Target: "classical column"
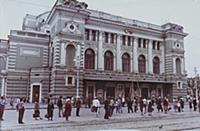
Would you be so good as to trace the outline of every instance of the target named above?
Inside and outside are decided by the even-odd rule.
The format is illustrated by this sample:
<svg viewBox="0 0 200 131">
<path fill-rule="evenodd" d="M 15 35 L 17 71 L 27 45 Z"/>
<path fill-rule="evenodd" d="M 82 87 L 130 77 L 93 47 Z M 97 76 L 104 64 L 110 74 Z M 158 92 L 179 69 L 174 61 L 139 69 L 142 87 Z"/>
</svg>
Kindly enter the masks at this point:
<svg viewBox="0 0 200 131">
<path fill-rule="evenodd" d="M 152 40 L 145 40 L 149 42 L 146 42 L 146 45 L 148 45 L 148 73 L 153 74 L 153 69 L 152 62 L 153 64 L 152 51 Z"/>
<path fill-rule="evenodd" d="M 173 74 L 176 74 L 176 59 L 177 58 L 173 57 Z"/>
<path fill-rule="evenodd" d="M 61 45 L 61 58 L 59 59 L 61 59 L 60 63 L 62 66 L 66 65 L 66 60 L 65 62 L 66 58 L 65 59 L 66 55 L 66 52 L 65 43 L 62 42 Z"/>
<path fill-rule="evenodd" d="M 133 44 L 134 40 L 132 36 L 131 39 L 131 47 L 129 48 L 132 48 L 132 52 L 130 54 L 130 72 L 133 72 L 133 50 L 134 42 Z"/>
<path fill-rule="evenodd" d="M 116 70 L 120 72 L 122 71 L 122 64 L 121 51 L 121 38 L 120 40 L 121 35 L 119 34 L 118 33 L 117 40 L 117 52 L 116 56 L 117 54 L 116 65 Z"/>
<path fill-rule="evenodd" d="M 133 63 L 134 61 L 133 65 L 133 69 L 134 73 L 138 73 L 138 55 L 137 51 L 138 45 L 138 38 L 135 38 L 133 44 Z"/>
<path fill-rule="evenodd" d="M 125 46 L 129 45 L 128 44 L 128 36 L 125 35 Z"/>
<path fill-rule="evenodd" d="M 104 68 L 103 64 L 104 66 L 104 61 L 103 48 L 103 33 L 101 30 L 99 33 L 99 38 L 98 49 L 97 53 L 98 51 L 98 63 L 97 61 L 98 65 L 97 68 L 98 66 L 98 70 L 103 70 Z"/>
<path fill-rule="evenodd" d="M 89 40 L 92 40 L 92 30 L 89 30 Z"/>
<path fill-rule="evenodd" d="M 111 43 L 111 33 L 108 33 L 108 43 Z"/>
<path fill-rule="evenodd" d="M 165 73 L 165 59 L 164 48 L 164 44 L 160 42 L 160 49 L 162 53 L 161 59 L 160 62 L 160 70 L 161 74 L 164 73 Z"/>
<path fill-rule="evenodd" d="M 108 99 L 107 98 L 107 94 L 106 96 L 107 92 L 106 88 L 107 89 L 106 87 L 102 90 L 104 90 L 104 100 Z"/>
<path fill-rule="evenodd" d="M 97 97 L 96 94 L 96 86 L 93 86 L 93 96 L 96 97 Z"/>
<path fill-rule="evenodd" d="M 79 43 L 77 43 L 76 56 L 77 59 L 78 57 L 80 61 L 81 48 Z"/>
</svg>

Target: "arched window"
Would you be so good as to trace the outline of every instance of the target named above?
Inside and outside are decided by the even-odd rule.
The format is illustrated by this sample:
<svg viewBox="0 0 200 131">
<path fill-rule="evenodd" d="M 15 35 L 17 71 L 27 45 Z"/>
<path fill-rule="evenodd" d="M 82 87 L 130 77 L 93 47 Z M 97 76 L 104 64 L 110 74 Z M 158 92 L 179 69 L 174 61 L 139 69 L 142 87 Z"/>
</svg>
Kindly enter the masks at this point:
<svg viewBox="0 0 200 131">
<path fill-rule="evenodd" d="M 75 47 L 72 45 L 68 45 L 66 48 L 66 65 L 67 67 L 71 67 L 75 66 L 74 57 L 75 59 Z"/>
<path fill-rule="evenodd" d="M 124 53 L 122 57 L 122 71 L 125 72 L 130 72 L 130 57 L 128 53 Z"/>
<path fill-rule="evenodd" d="M 156 74 L 160 74 L 160 61 L 158 57 L 154 57 L 153 60 L 153 73 Z"/>
<path fill-rule="evenodd" d="M 85 69 L 94 69 L 95 67 L 95 54 L 93 50 L 91 49 L 87 49 L 85 52 Z"/>
<path fill-rule="evenodd" d="M 113 53 L 109 51 L 106 51 L 104 55 L 104 70 L 113 70 Z"/>
<path fill-rule="evenodd" d="M 145 73 L 146 71 L 146 63 L 145 56 L 144 55 L 140 55 L 138 59 L 138 66 L 139 70 L 138 68 L 139 72 L 140 73 Z"/>
<path fill-rule="evenodd" d="M 177 74 L 181 74 L 181 61 L 178 57 L 176 60 L 176 72 Z"/>
</svg>

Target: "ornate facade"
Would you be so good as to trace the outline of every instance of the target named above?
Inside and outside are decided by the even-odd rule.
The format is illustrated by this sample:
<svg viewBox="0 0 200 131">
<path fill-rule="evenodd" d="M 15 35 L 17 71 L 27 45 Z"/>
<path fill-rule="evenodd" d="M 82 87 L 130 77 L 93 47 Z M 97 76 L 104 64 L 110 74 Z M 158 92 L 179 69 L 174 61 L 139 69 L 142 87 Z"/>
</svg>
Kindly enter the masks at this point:
<svg viewBox="0 0 200 131">
<path fill-rule="evenodd" d="M 6 67 L 3 71 L 3 76 L 4 84 L 2 87 L 2 94 L 12 97 L 27 97 L 32 101 L 43 98 L 49 95 L 56 96 L 64 96 L 69 97 L 78 95 L 84 98 L 97 96 L 103 100 L 108 96 L 119 97 L 128 97 L 141 96 L 145 97 L 168 96 L 182 96 L 186 95 L 186 78 L 184 50 L 184 37 L 188 36 L 183 31 L 183 27 L 179 25 L 171 23 L 167 23 L 161 26 L 109 14 L 104 12 L 87 9 L 87 4 L 83 2 L 79 2 L 75 0 L 58 0 L 53 7 L 50 12 L 46 12 L 38 16 L 27 15 L 24 19 L 23 26 L 23 30 L 11 30 L 7 43 L 8 49 L 6 57 Z"/>
</svg>

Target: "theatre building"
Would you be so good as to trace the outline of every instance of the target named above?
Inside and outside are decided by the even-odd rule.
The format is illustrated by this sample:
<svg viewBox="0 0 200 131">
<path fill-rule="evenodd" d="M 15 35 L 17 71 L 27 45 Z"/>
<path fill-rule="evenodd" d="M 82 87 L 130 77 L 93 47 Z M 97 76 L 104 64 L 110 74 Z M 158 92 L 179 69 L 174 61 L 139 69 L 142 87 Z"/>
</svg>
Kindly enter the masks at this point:
<svg viewBox="0 0 200 131">
<path fill-rule="evenodd" d="M 186 81 L 185 60 L 184 39 L 187 35 L 183 30 L 182 26 L 172 23 L 167 23 L 163 25 L 157 25 L 133 19 L 125 18 L 115 15 L 90 9 L 86 3 L 75 0 L 58 0 L 50 11 L 44 13 L 37 16 L 29 15 L 25 15 L 23 23 L 22 30 L 11 30 L 7 40 L 0 40 L 0 68 L 1 72 L 0 76 L 1 94 L 10 97 L 26 97 L 32 102 L 50 96 L 56 97 L 61 95 L 65 97 L 80 96 L 81 98 L 90 97 L 98 97 L 103 100 L 107 97 L 111 96 L 116 98 L 121 97 L 128 97 L 141 96 L 147 98 L 160 96 L 162 97 L 167 96 L 169 97 L 186 96 Z"/>
</svg>

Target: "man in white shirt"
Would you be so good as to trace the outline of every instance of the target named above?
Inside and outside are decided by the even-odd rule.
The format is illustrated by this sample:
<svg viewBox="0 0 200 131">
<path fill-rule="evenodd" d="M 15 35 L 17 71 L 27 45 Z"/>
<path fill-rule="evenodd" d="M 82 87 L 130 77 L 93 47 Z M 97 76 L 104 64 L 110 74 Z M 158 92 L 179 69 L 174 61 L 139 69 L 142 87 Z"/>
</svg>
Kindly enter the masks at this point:
<svg viewBox="0 0 200 131">
<path fill-rule="evenodd" d="M 92 109 L 93 107 L 96 113 L 96 115 L 97 117 L 100 113 L 100 102 L 95 96 L 94 99 L 92 102 Z"/>
</svg>

